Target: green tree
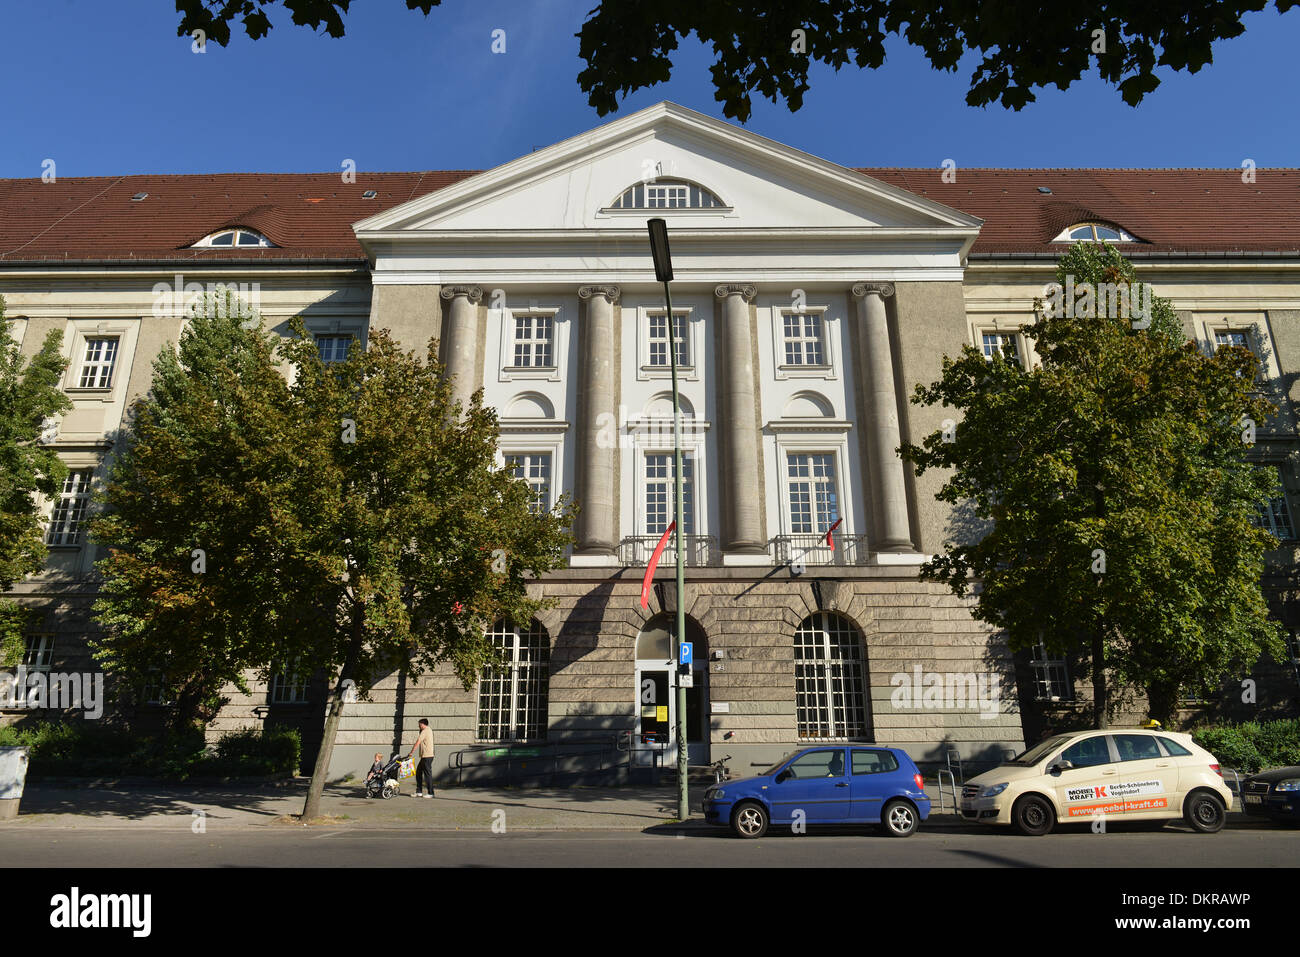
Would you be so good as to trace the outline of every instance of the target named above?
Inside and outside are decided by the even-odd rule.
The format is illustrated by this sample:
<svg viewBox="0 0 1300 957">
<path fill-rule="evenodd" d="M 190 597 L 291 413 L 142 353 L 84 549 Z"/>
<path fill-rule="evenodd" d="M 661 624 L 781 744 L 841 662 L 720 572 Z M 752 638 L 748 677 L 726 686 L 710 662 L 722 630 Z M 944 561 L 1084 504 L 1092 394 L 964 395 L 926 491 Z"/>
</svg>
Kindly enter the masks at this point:
<svg viewBox="0 0 1300 957">
<path fill-rule="evenodd" d="M 152 393 L 137 412 L 127 450 L 109 478 L 105 515 L 95 523 L 95 539 L 111 549 L 101 566 L 107 582 L 98 608 L 109 631 L 99 646 L 104 661 L 136 670 L 165 654 L 167 676 L 201 672 L 205 689 L 214 689 L 249 668 L 325 669 L 333 680 L 323 738 L 303 815 L 316 816 L 340 718 L 353 691 L 364 696 L 376 679 L 401 668 L 414 678 L 443 661 L 450 664 L 466 689 L 488 665 L 502 663 L 484 632 L 498 619 L 529 620 L 542 604 L 527 594 L 526 580 L 562 564 L 573 510 L 564 499 L 549 513 L 532 513 L 528 486 L 496 463 L 497 419 L 476 394 L 467 410 L 455 406 L 431 342 L 427 361 L 404 351 L 382 330 L 372 331 L 367 349 L 354 346 L 345 362 L 326 365 L 300 323 L 283 343 L 248 321 L 210 317 L 195 321 L 182 339 L 179 360 L 160 357 Z M 195 548 L 204 549 L 205 571 L 193 572 Z"/>
<path fill-rule="evenodd" d="M 978 54 L 966 100 L 972 107 L 995 103 L 1017 110 L 1036 99 L 1033 91 L 1054 85 L 1063 90 L 1094 68 L 1101 78 L 1117 87 L 1125 103 L 1135 105 L 1158 86 L 1157 67 L 1194 73 L 1212 61 L 1212 44 L 1244 33 L 1243 15 L 1273 6 L 1281 13 L 1293 8 L 1299 0 L 1253 0 L 1177 5 L 1130 0 L 1057 4 L 960 0 L 932 3 L 873 0 L 740 0 L 729 3 L 667 0 L 652 3 L 619 1 L 598 4 L 581 27 L 579 55 L 587 64 L 577 79 L 600 115 L 616 111 L 620 96 L 669 80 L 678 40 L 693 34 L 714 49 L 713 84 L 726 116 L 748 120 L 753 91 L 798 111 L 809 85 L 808 72 L 812 63 L 873 69 L 885 62 L 885 42 L 893 35 L 920 49 L 935 69 L 955 72 L 966 54 Z M 282 4 L 294 22 L 342 38 L 350 0 L 177 0 L 180 37 L 199 31 L 224 47 L 230 40 L 232 22 L 238 20 L 252 39 L 263 37 L 273 26 L 266 10 Z M 406 0 L 408 9 L 429 13 L 441 0 Z"/>
<path fill-rule="evenodd" d="M 57 494 L 67 470 L 52 447 L 39 441 L 48 420 L 69 410 L 72 405 L 59 386 L 67 361 L 61 356 L 62 332 L 52 330 L 30 360 L 25 359 L 11 333 L 11 322 L 5 318 L 4 300 L 0 296 L 0 592 L 9 590 L 17 580 L 42 570 L 47 556 L 42 519 L 36 505 L 36 494 L 51 498 Z M 0 667 L 9 667 L 20 662 L 28 613 L 12 599 L 0 598 Z"/>
<path fill-rule="evenodd" d="M 1257 525 L 1258 510 L 1275 489 L 1275 478 L 1246 461 L 1250 423 L 1263 423 L 1276 410 L 1256 391 L 1257 358 L 1246 349 L 1224 348 L 1209 357 L 1185 337 L 1171 305 L 1138 283 L 1131 264 L 1109 246 L 1079 243 L 1059 261 L 1056 281 L 1066 290 L 1036 304 L 1038 319 L 1024 331 L 1034 342 L 1043 364 L 1029 371 L 1002 355 L 990 362 L 970 346 L 956 359 L 944 358 L 940 381 L 916 387 L 913 403 L 951 407 L 961 413 L 960 423 L 901 450 L 919 474 L 932 467 L 951 470 L 937 498 L 969 509 L 988 529 L 978 541 L 951 543 L 921 569 L 923 577 L 948 584 L 959 597 L 979 581 L 975 617 L 1005 631 L 1012 650 L 1029 650 L 1041 641 L 1051 654 L 1082 653 L 1092 675 L 1095 726 L 1108 725 L 1109 683 L 1146 690 L 1154 716 L 1167 721 L 1182 689 L 1201 689 L 1231 670 L 1248 668 L 1264 653 L 1281 654 L 1280 626 L 1269 620 L 1260 584 L 1267 551 L 1278 543 Z M 1128 317 L 1106 290 L 1129 290 L 1137 307 Z"/>
</svg>

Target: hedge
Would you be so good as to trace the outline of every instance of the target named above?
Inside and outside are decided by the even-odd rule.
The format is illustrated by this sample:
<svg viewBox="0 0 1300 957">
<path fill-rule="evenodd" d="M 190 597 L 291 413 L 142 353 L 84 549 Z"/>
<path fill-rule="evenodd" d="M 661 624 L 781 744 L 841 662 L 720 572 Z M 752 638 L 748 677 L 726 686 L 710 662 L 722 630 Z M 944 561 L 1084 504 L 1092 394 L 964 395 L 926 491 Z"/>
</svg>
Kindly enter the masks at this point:
<svg viewBox="0 0 1300 957">
<path fill-rule="evenodd" d="M 94 725 L 84 722 L 41 722 L 29 725 L 0 728 L 0 746 L 24 746 L 30 749 L 29 773 L 33 776 L 142 776 L 181 780 L 196 777 L 292 776 L 298 773 L 301 751 L 300 735 L 295 728 L 246 729 L 225 734 L 209 752 L 202 729 L 158 735 L 137 735 L 124 728 Z"/>
<path fill-rule="evenodd" d="M 1300 719 L 1284 719 L 1264 722 L 1247 722 L 1236 725 L 1212 726 L 1196 729 L 1191 732 L 1196 743 L 1216 756 L 1224 766 L 1252 773 L 1266 768 L 1300 765 Z"/>
</svg>

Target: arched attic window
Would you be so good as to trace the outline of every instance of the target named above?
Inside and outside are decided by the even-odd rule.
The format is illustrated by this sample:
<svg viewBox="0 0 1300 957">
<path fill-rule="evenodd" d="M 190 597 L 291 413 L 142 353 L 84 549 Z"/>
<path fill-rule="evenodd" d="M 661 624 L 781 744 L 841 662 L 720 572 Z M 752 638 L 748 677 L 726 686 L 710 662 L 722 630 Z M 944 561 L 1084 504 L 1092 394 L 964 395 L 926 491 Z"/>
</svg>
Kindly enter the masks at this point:
<svg viewBox="0 0 1300 957">
<path fill-rule="evenodd" d="M 272 247 L 276 245 L 262 234 L 247 228 L 240 227 L 231 229 L 224 229 L 209 235 L 198 241 L 192 248 L 235 248 Z"/>
<path fill-rule="evenodd" d="M 611 209 L 677 209 L 726 208 L 725 204 L 711 191 L 697 184 L 682 180 L 660 179 L 653 182 L 638 183 L 626 189 L 611 205 Z"/>
<path fill-rule="evenodd" d="M 1085 222 L 1070 226 L 1054 239 L 1053 242 L 1098 242 L 1105 241 L 1115 243 L 1128 243 L 1137 242 L 1136 238 L 1122 229 L 1114 225 L 1101 222 Z"/>
</svg>

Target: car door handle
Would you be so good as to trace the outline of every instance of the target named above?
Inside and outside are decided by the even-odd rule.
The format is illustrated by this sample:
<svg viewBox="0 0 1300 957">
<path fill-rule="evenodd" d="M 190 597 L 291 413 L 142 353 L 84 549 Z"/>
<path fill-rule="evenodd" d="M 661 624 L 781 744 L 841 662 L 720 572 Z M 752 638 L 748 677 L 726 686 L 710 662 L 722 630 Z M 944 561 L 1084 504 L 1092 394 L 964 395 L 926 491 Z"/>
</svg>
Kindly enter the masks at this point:
<svg viewBox="0 0 1300 957">
<path fill-rule="evenodd" d="M 1157 762 L 1156 767 L 1159 768 L 1166 768 L 1171 766 L 1171 762 Z"/>
<path fill-rule="evenodd" d="M 1117 770 L 1113 768 L 1103 770 L 1102 775 L 1113 775 L 1117 774 Z"/>
<path fill-rule="evenodd" d="M 835 785 L 835 786 L 840 788 L 847 787 L 848 787 L 848 783 L 846 782 L 840 782 Z"/>
</svg>

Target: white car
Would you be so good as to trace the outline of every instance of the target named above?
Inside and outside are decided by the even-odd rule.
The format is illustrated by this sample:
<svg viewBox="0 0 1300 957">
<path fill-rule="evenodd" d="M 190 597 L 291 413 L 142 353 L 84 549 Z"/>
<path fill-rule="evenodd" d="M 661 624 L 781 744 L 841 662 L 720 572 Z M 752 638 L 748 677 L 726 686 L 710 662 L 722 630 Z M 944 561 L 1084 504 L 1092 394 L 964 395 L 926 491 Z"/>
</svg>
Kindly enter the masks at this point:
<svg viewBox="0 0 1300 957">
<path fill-rule="evenodd" d="M 1066 733 L 1051 737 L 997 768 L 973 778 L 964 785 L 960 807 L 962 818 L 985 824 L 1014 826 L 1022 835 L 1039 836 L 1049 833 L 1058 821 L 1155 821 L 1181 818 L 1196 831 L 1211 833 L 1222 829 L 1234 796 L 1223 780 L 1216 757 L 1195 744 L 1189 734 L 1148 729 L 1109 729 Z"/>
</svg>

